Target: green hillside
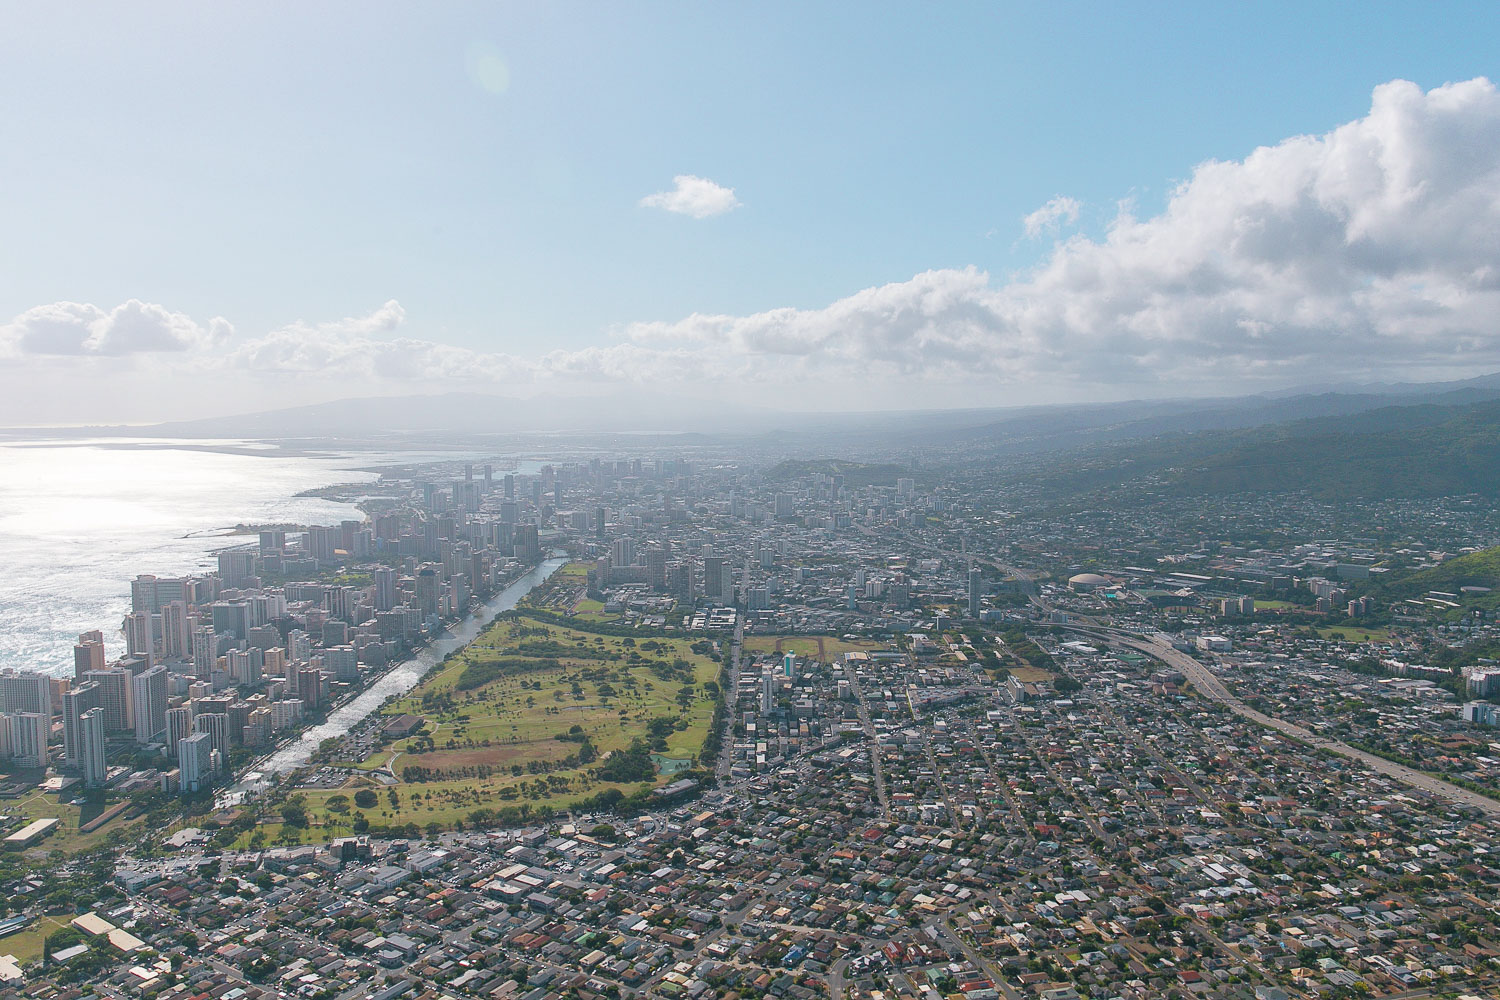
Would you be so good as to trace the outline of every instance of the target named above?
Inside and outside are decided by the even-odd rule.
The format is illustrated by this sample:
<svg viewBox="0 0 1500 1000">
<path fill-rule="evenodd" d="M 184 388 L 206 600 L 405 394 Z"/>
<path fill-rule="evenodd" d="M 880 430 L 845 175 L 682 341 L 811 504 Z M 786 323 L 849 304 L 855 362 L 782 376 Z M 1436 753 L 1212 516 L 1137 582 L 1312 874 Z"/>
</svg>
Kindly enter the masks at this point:
<svg viewBox="0 0 1500 1000">
<path fill-rule="evenodd" d="M 830 476 L 842 475 L 850 488 L 885 485 L 894 486 L 897 478 L 907 474 L 905 467 L 895 464 L 872 464 L 836 459 L 817 459 L 813 460 L 786 460 L 766 471 L 766 479 L 775 482 L 783 482 L 819 474 Z"/>
<path fill-rule="evenodd" d="M 1500 589 L 1500 546 L 1478 551 L 1447 560 L 1439 565 L 1380 583 L 1376 589 L 1381 595 L 1396 597 L 1412 597 L 1432 591 L 1458 593 L 1462 587 L 1475 586 Z"/>
<path fill-rule="evenodd" d="M 1349 417 L 1318 418 L 1244 430 L 1177 435 L 1075 453 L 1061 459 L 1036 482 L 1059 495 L 1135 486 L 1186 496 L 1261 493 L 1306 492 L 1321 500 L 1415 498 L 1472 494 L 1500 497 L 1500 403 L 1494 401 L 1464 406 L 1393 406 Z"/>
</svg>

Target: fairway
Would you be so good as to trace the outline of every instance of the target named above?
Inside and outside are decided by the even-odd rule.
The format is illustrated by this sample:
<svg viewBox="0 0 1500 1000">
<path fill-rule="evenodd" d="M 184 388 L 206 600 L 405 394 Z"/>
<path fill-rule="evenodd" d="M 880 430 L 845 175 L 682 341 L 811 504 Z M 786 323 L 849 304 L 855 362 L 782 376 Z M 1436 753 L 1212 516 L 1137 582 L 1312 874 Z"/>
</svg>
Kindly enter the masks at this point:
<svg viewBox="0 0 1500 1000">
<path fill-rule="evenodd" d="M 1384 642 L 1389 641 L 1390 637 L 1388 630 L 1381 628 L 1364 628 L 1346 625 L 1321 627 L 1317 629 L 1318 635 L 1326 639 L 1332 639 L 1342 641 L 1363 643 L 1368 642 Z"/>
<path fill-rule="evenodd" d="M 743 647 L 747 653 L 780 654 L 791 652 L 798 656 L 826 662 L 834 662 L 841 659 L 845 652 L 878 650 L 888 648 L 888 643 L 871 640 L 847 640 L 825 635 L 754 635 L 745 637 Z"/>
<path fill-rule="evenodd" d="M 636 743 L 667 758 L 696 760 L 714 715 L 720 666 L 705 639 L 613 637 L 541 622 L 521 615 L 498 620 L 407 695 L 382 709 L 387 718 L 406 713 L 426 720 L 419 731 L 375 751 L 366 761 L 350 762 L 363 772 L 338 789 L 300 791 L 318 836 L 337 835 L 361 815 L 372 825 L 454 826 L 479 810 L 530 807 L 563 808 L 613 787 L 625 795 L 667 780 L 649 770 L 615 782 L 598 773 L 612 752 L 629 750 Z M 376 805 L 356 808 L 352 796 L 363 788 L 376 793 Z"/>
</svg>

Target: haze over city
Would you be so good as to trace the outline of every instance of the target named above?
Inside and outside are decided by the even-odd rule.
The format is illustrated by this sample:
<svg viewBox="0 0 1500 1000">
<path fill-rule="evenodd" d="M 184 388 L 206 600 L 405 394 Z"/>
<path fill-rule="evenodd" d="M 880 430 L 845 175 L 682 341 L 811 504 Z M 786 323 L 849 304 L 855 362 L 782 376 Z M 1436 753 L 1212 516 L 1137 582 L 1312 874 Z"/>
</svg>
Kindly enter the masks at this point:
<svg viewBox="0 0 1500 1000">
<path fill-rule="evenodd" d="M 1500 108 L 1494 5 L 392 3 L 48 5 L 0 3 L 0 1000 L 1480 1000 L 1500 993 Z"/>
</svg>

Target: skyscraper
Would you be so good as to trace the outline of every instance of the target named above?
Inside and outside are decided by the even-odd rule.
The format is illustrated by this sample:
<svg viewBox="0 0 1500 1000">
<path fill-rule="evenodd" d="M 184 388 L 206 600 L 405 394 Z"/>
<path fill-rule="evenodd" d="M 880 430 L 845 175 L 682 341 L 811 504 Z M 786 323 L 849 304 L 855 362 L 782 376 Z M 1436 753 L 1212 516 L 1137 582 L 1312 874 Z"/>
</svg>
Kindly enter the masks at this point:
<svg viewBox="0 0 1500 1000">
<path fill-rule="evenodd" d="M 74 647 L 74 678 L 82 678 L 89 670 L 102 670 L 107 667 L 106 656 L 102 638 L 94 639 L 85 634 L 79 637 L 79 642 Z"/>
<path fill-rule="evenodd" d="M 379 567 L 374 571 L 375 608 L 377 612 L 388 611 L 396 606 L 396 591 L 397 575 L 394 569 L 387 567 Z"/>
<path fill-rule="evenodd" d="M 12 759 L 21 767 L 41 767 L 46 764 L 48 739 L 51 728 L 51 715 L 31 712 L 6 713 L 5 718 L 8 724 Z"/>
<path fill-rule="evenodd" d="M 180 786 L 184 793 L 196 793 L 211 786 L 213 778 L 212 756 L 214 748 L 211 733 L 200 731 L 180 740 L 177 747 Z"/>
<path fill-rule="evenodd" d="M 107 761 L 105 748 L 104 710 L 96 707 L 88 710 L 79 717 L 78 724 L 80 767 L 85 787 L 91 788 L 102 787 L 107 781 Z"/>
<path fill-rule="evenodd" d="M 32 713 L 43 714 L 51 719 L 51 680 L 48 676 L 33 672 L 15 673 L 0 674 L 0 710 L 9 713 Z"/>
<path fill-rule="evenodd" d="M 220 754 L 221 768 L 227 764 L 230 745 L 230 727 L 228 713 L 210 713 L 198 715 L 194 720 L 194 732 L 210 735 L 212 749 Z"/>
<path fill-rule="evenodd" d="M 152 619 L 150 612 L 138 611 L 127 616 L 124 623 L 127 656 L 139 658 L 150 663 L 154 654 Z"/>
<path fill-rule="evenodd" d="M 200 679 L 209 678 L 216 663 L 218 654 L 217 650 L 218 644 L 216 633 L 210 626 L 200 626 L 192 633 L 192 658 L 195 676 Z"/>
<path fill-rule="evenodd" d="M 81 737 L 79 729 L 81 716 L 94 709 L 102 709 L 100 688 L 97 682 L 87 681 L 64 693 L 62 699 L 63 705 L 62 716 L 64 732 L 64 752 L 67 766 L 78 769 L 83 767 Z"/>
<path fill-rule="evenodd" d="M 120 731 L 134 728 L 132 675 L 128 671 L 113 668 L 100 671 L 90 671 L 85 675 L 86 679 L 98 683 L 100 690 L 100 706 L 105 710 L 105 724 L 108 731 Z"/>
<path fill-rule="evenodd" d="M 168 695 L 167 688 L 167 669 L 159 665 L 132 678 L 133 692 L 135 737 L 138 743 L 149 743 L 157 739 L 165 732 Z"/>
<path fill-rule="evenodd" d="M 192 710 L 187 707 L 169 708 L 166 713 L 166 737 L 168 753 L 176 754 L 179 742 L 192 733 Z"/>
<path fill-rule="evenodd" d="M 162 651 L 164 658 L 171 660 L 182 660 L 187 658 L 191 652 L 191 644 L 186 603 L 181 601 L 171 601 L 161 607 Z"/>
<path fill-rule="evenodd" d="M 984 591 L 983 576 L 980 570 L 976 567 L 971 566 L 968 576 L 968 613 L 971 618 L 979 617 L 980 601 Z"/>
</svg>

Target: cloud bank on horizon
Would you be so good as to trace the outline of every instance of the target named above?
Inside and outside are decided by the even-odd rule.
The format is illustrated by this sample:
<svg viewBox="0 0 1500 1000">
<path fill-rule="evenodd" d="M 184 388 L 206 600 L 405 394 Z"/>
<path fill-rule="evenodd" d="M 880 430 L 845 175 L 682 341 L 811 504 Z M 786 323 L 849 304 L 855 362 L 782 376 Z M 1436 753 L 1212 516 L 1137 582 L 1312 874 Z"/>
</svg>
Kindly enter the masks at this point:
<svg viewBox="0 0 1500 1000">
<path fill-rule="evenodd" d="M 335 372 L 394 386 L 717 380 L 745 383 L 897 379 L 935 385 L 1131 385 L 1145 392 L 1194 380 L 1248 388 L 1329 372 L 1372 376 L 1500 365 L 1500 91 L 1482 78 L 1426 90 L 1400 79 L 1375 88 L 1369 114 L 1324 134 L 1298 136 L 1255 150 L 1242 160 L 1204 162 L 1172 191 L 1161 213 L 1141 219 L 1122 206 L 1100 237 L 1057 235 L 1077 220 L 1082 205 L 1061 195 L 1021 220 L 1026 237 L 1055 236 L 1054 248 L 1036 268 L 1004 280 L 974 268 L 936 270 L 857 292 L 818 309 L 778 308 L 748 315 L 703 315 L 623 325 L 598 346 L 528 355 L 482 351 L 399 334 L 408 318 L 395 300 L 366 316 L 319 324 L 298 322 L 260 336 L 238 337 L 223 317 L 200 323 L 162 306 L 132 300 L 111 309 L 69 301 L 40 305 L 0 326 L 0 359 L 31 364 L 129 364 L 133 355 L 187 371 L 234 371 L 286 378 L 325 378 Z M 641 205 L 702 219 L 739 207 L 734 190 L 682 174 L 672 190 L 649 195 Z"/>
</svg>

